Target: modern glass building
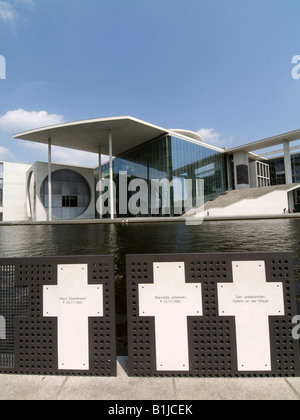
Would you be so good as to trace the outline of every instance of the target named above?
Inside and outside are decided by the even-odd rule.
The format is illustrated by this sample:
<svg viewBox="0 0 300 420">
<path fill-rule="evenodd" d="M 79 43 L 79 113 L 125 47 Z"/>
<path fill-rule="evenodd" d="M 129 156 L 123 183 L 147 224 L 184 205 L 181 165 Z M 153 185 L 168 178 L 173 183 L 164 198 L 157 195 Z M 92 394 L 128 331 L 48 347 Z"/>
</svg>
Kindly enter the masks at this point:
<svg viewBox="0 0 300 420">
<path fill-rule="evenodd" d="M 120 205 L 121 188 L 126 188 L 128 201 L 138 193 L 137 189 L 129 187 L 135 185 L 134 180 L 144 180 L 147 187 L 145 189 L 147 196 L 142 194 L 138 195 L 137 209 L 135 216 L 151 217 L 156 216 L 179 216 L 192 207 L 196 206 L 197 190 L 197 180 L 204 180 L 204 201 L 212 200 L 227 190 L 226 160 L 224 152 L 208 146 L 198 141 L 188 141 L 174 135 L 164 135 L 122 154 L 113 160 L 113 175 L 116 188 L 116 204 L 115 209 L 117 217 L 133 217 L 132 211 L 127 207 Z M 102 177 L 109 179 L 109 162 L 102 166 Z M 162 200 L 167 187 L 168 205 Z"/>
<path fill-rule="evenodd" d="M 300 181 L 300 161 L 290 155 L 290 143 L 300 139 L 300 130 L 282 134 L 229 149 L 221 149 L 204 143 L 197 133 L 186 130 L 168 129 L 128 116 L 120 116 L 72 122 L 33 130 L 18 134 L 14 138 L 48 145 L 48 162 L 40 166 L 35 165 L 34 178 L 28 175 L 27 190 L 27 203 L 30 191 L 35 193 L 28 220 L 39 220 L 99 218 L 104 217 L 110 218 L 149 217 L 197 216 L 197 211 L 188 211 L 199 209 L 203 203 L 224 198 L 219 196 L 234 190 L 245 190 L 240 201 L 250 200 L 254 195 L 250 190 L 267 188 L 275 183 L 270 178 L 275 175 L 277 184 L 283 182 L 289 185 Z M 90 168 L 92 175 L 81 173 L 81 168 L 72 168 L 73 172 L 80 174 L 83 178 L 69 171 L 54 173 L 58 168 L 51 161 L 51 146 L 57 146 L 98 154 L 99 165 L 96 169 Z M 238 214 L 265 213 L 266 204 L 263 197 L 252 201 L 253 207 L 246 206 L 228 211 L 217 204 L 215 214 L 231 215 L 233 210 Z M 283 162 L 272 168 L 272 163 L 256 152 L 279 144 L 283 145 Z M 293 190 L 300 190 L 299 185 L 289 187 L 277 202 L 281 212 L 284 207 L 293 209 L 299 198 L 292 198 Z M 109 156 L 109 161 L 103 165 L 101 156 Z M 256 194 L 265 195 L 270 191 L 261 191 Z M 278 166 L 285 171 L 284 180 L 282 170 L 277 170 Z M 274 211 L 275 207 L 271 206 L 269 212 Z M 292 178 L 292 164 L 294 173 Z"/>
</svg>

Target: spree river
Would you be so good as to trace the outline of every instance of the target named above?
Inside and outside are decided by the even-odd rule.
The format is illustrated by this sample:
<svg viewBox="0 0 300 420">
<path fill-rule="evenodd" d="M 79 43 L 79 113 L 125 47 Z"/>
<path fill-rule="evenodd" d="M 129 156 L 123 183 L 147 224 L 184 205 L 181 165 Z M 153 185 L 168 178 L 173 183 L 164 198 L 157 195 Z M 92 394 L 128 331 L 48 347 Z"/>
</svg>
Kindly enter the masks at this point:
<svg viewBox="0 0 300 420">
<path fill-rule="evenodd" d="M 126 310 L 125 254 L 194 253 L 243 252 L 278 251 L 290 251 L 294 254 L 295 268 L 295 277 L 298 299 L 300 294 L 300 219 L 280 219 L 273 220 L 205 222 L 198 226 L 187 226 L 183 223 L 128 224 L 54 225 L 8 226 L 0 226 L 0 257 L 11 257 L 95 255 L 115 255 L 117 339 L 118 355 L 126 354 L 127 339 Z"/>
</svg>

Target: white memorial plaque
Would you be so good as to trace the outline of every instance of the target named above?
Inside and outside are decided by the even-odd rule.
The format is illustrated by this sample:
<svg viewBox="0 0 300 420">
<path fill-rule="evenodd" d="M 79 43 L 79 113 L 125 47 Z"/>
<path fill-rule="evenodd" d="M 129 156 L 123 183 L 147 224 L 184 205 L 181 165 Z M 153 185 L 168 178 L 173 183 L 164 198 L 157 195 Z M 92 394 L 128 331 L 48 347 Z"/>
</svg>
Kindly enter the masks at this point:
<svg viewBox="0 0 300 420">
<path fill-rule="evenodd" d="M 219 316 L 234 316 L 236 325 L 237 354 L 239 371 L 272 371 L 271 359 L 269 316 L 284 316 L 284 303 L 283 284 L 274 282 L 266 282 L 266 270 L 264 261 L 238 261 L 232 262 L 233 276 L 233 283 L 218 283 L 218 294 Z"/>
<path fill-rule="evenodd" d="M 184 262 L 173 262 L 169 263 L 153 263 L 153 270 L 154 284 L 139 284 L 139 316 L 155 316 L 156 367 L 158 371 L 189 371 L 188 327 L 187 320 L 187 316 L 202 316 L 203 312 L 202 305 L 202 297 L 201 284 L 185 282 L 185 266 Z"/>
<path fill-rule="evenodd" d="M 58 368 L 61 370 L 89 370 L 89 344 L 88 321 L 89 317 L 103 317 L 103 285 L 88 285 L 88 264 L 58 265 L 57 269 L 58 282 L 57 286 L 43 286 L 43 317 L 58 317 Z"/>
<path fill-rule="evenodd" d="M 4 317 L 2 316 L 0 316 L 0 340 L 6 340 L 6 321 Z"/>
</svg>

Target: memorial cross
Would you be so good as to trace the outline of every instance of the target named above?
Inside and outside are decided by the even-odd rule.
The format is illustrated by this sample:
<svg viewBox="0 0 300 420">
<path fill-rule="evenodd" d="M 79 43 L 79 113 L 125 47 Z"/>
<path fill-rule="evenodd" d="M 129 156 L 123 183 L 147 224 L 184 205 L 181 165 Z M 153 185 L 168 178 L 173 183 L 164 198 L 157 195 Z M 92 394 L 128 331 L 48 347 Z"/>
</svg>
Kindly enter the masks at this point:
<svg viewBox="0 0 300 420">
<path fill-rule="evenodd" d="M 188 327 L 187 320 L 187 316 L 202 316 L 203 312 L 202 305 L 202 297 L 201 284 L 197 283 L 185 283 L 185 266 L 184 262 L 173 262 L 169 263 L 153 263 L 153 270 L 154 284 L 139 284 L 139 316 L 144 317 L 155 316 L 155 322 L 156 365 L 157 371 L 189 371 Z"/>
<path fill-rule="evenodd" d="M 238 261 L 232 263 L 233 279 L 233 283 L 218 283 L 218 294 L 219 316 L 235 316 L 237 349 L 238 371 L 268 371 L 272 370 L 271 361 L 271 353 L 269 319 L 270 316 L 284 316 L 283 283 L 267 282 L 265 265 L 265 261 Z"/>
<path fill-rule="evenodd" d="M 103 285 L 88 285 L 88 264 L 78 264 L 70 265 L 58 265 L 58 282 L 57 286 L 52 286 L 48 285 L 43 287 L 43 317 L 58 317 L 58 368 L 61 370 L 89 370 L 89 344 L 88 317 L 103 317 Z"/>
</svg>

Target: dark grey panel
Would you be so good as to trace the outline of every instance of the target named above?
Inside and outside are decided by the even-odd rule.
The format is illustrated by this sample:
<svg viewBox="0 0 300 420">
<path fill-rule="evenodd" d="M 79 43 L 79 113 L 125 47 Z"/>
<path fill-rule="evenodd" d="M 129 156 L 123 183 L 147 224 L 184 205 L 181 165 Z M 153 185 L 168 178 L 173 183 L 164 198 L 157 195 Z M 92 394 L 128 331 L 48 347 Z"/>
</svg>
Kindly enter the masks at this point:
<svg viewBox="0 0 300 420">
<path fill-rule="evenodd" d="M 55 375 L 79 375 L 116 376 L 115 304 L 114 283 L 114 258 L 110 256 L 81 256 L 79 257 L 55 257 L 4 259 L 0 259 L 0 315 L 6 319 L 6 340 L 0 340 L 0 373 Z M 103 317 L 89 318 L 89 370 L 62 371 L 58 369 L 58 339 L 57 318 L 43 318 L 43 286 L 57 284 L 57 267 L 61 264 L 88 264 L 88 284 L 98 284 L 103 286 Z"/>
<path fill-rule="evenodd" d="M 243 165 L 238 165 L 236 166 L 237 178 L 237 185 L 245 184 L 249 184 L 249 169 L 247 165 L 245 165 L 241 164 Z"/>
</svg>

